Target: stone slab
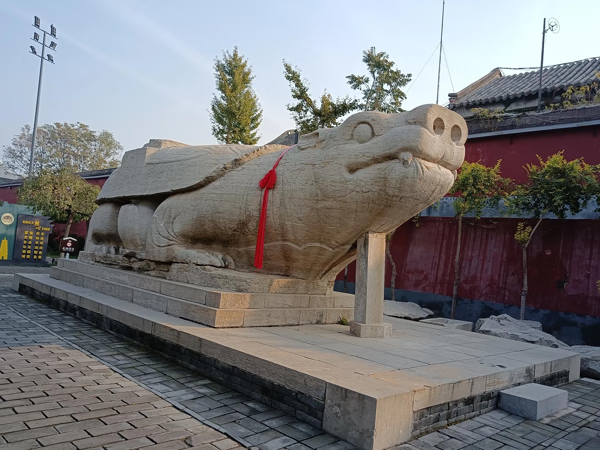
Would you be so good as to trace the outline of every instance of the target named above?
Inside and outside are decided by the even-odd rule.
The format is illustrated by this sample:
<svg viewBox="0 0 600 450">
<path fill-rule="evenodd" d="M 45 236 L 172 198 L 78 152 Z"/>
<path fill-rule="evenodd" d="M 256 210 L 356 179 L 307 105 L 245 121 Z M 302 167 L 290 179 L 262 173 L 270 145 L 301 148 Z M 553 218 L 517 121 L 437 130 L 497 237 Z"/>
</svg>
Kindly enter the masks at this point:
<svg viewBox="0 0 600 450">
<path fill-rule="evenodd" d="M 568 393 L 569 392 L 551 387 L 533 383 L 531 383 L 508 389 L 500 392 L 499 408 L 507 412 L 532 420 L 539 420 L 549 415 L 559 411 L 567 407 L 568 401 Z"/>
<path fill-rule="evenodd" d="M 13 289 L 31 288 L 41 300 L 52 298 L 68 303 L 65 310 L 83 308 L 150 336 L 145 343 L 160 339 L 193 352 L 256 378 L 262 384 L 248 383 L 248 389 L 255 388 L 257 396 L 269 395 L 268 382 L 278 387 L 276 392 L 291 392 L 295 398 L 314 399 L 315 404 L 323 404 L 325 408 L 316 412 L 324 429 L 360 448 L 382 450 L 409 440 L 414 426 L 418 426 L 425 411 L 430 417 L 449 405 L 484 395 L 495 396 L 496 390 L 532 381 L 538 365 L 543 376 L 573 372 L 572 377 L 579 377 L 579 355 L 560 349 L 554 349 L 418 322 L 387 317 L 393 327 L 392 336 L 388 338 L 361 339 L 350 334 L 348 326 L 335 324 L 216 329 L 199 324 L 44 275 L 22 274 L 14 277 Z M 310 419 L 300 411 L 296 417 L 314 425 L 314 416 Z M 543 356 L 529 361 L 528 353 L 543 352 Z M 432 429 L 443 426 L 441 421 L 426 424 Z M 266 397 L 274 405 L 279 404 Z"/>
<path fill-rule="evenodd" d="M 165 267 L 164 277 L 169 280 L 220 290 L 228 290 L 247 293 L 305 294 L 323 295 L 333 292 L 333 282 L 315 280 L 311 281 L 265 274 L 238 271 L 213 267 L 174 263 Z M 89 252 L 80 252 L 79 258 L 82 262 L 94 264 L 110 268 L 134 268 L 136 263 L 132 262 L 120 255 L 100 255 Z M 150 274 L 155 272 L 149 269 Z"/>
<path fill-rule="evenodd" d="M 354 296 L 350 294 L 332 293 L 327 295 L 283 293 L 256 293 L 236 292 L 195 285 L 137 273 L 133 271 L 63 259 L 51 272 L 52 278 L 83 287 L 155 310 L 217 328 L 294 325 L 316 323 L 337 323 L 342 317 L 352 321 L 354 313 Z"/>
<path fill-rule="evenodd" d="M 471 322 L 452 319 L 440 318 L 433 318 L 429 319 L 425 319 L 420 322 L 441 326 L 448 328 L 457 329 L 465 331 L 473 331 L 473 323 Z"/>
</svg>

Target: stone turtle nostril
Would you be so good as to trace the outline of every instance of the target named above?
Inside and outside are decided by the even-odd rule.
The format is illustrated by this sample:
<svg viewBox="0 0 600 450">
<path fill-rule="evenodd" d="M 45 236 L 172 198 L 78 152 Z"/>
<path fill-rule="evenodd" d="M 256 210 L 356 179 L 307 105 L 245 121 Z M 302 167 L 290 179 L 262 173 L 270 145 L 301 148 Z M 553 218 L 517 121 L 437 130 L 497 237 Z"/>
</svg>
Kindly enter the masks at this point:
<svg viewBox="0 0 600 450">
<path fill-rule="evenodd" d="M 401 152 L 399 156 L 399 158 L 405 168 L 409 167 L 412 162 L 413 158 L 413 154 L 410 152 Z"/>
<path fill-rule="evenodd" d="M 445 129 L 445 125 L 444 120 L 438 117 L 434 120 L 433 125 L 433 130 L 435 134 L 439 136 L 443 134 Z"/>
<path fill-rule="evenodd" d="M 458 144 L 461 141 L 462 137 L 462 132 L 461 128 L 457 125 L 454 125 L 451 129 L 451 139 L 454 143 Z"/>
</svg>

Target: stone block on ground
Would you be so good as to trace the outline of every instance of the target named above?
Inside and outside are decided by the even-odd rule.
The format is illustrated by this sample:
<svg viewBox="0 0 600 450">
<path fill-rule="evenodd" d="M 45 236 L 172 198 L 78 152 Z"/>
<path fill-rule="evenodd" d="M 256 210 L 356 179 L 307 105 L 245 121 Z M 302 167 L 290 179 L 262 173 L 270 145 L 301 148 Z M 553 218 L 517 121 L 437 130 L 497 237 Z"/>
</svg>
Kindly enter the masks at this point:
<svg viewBox="0 0 600 450">
<path fill-rule="evenodd" d="M 581 354 L 581 375 L 584 376 L 595 379 L 600 380 L 600 347 L 597 347 L 581 345 L 582 346 L 574 346 L 570 347 L 570 350 Z"/>
<path fill-rule="evenodd" d="M 425 319 L 420 322 L 441 326 L 448 328 L 457 329 L 465 331 L 473 331 L 473 324 L 472 322 L 456 320 L 452 319 L 440 318 L 433 318 L 429 319 Z"/>
<path fill-rule="evenodd" d="M 498 407 L 502 410 L 532 420 L 539 420 L 549 415 L 566 408 L 568 403 L 568 392 L 560 389 L 533 383 L 530 383 L 502 391 L 501 390 Z"/>
<path fill-rule="evenodd" d="M 412 320 L 418 320 L 433 316 L 434 313 L 430 310 L 422 307 L 415 303 L 407 302 L 390 301 L 384 300 L 384 315 Z"/>
<path fill-rule="evenodd" d="M 568 345 L 549 334 L 535 328 L 506 314 L 496 316 L 491 316 L 486 319 L 479 319 L 476 325 L 476 331 L 483 334 L 549 347 L 554 348 L 560 348 L 569 349 Z"/>
</svg>

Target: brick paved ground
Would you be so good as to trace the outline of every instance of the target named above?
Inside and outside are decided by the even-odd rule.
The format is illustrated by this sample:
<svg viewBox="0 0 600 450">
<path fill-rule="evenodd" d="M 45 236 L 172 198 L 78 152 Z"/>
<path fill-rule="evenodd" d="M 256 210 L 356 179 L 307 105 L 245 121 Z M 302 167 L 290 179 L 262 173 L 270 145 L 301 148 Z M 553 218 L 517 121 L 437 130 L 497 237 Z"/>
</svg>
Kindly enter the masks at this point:
<svg viewBox="0 0 600 450">
<path fill-rule="evenodd" d="M 600 381 L 583 379 L 563 387 L 569 394 L 569 407 L 538 422 L 524 419 L 498 410 L 424 436 L 409 443 L 394 448 L 394 450 L 523 450 L 577 450 L 600 450 Z"/>
<path fill-rule="evenodd" d="M 277 410 L 235 392 L 144 348 L 28 298 L 11 290 L 12 276 L 0 275 L 0 390 L 0 435 L 19 433 L 9 439 L 23 438 L 39 445 L 55 445 L 50 436 L 63 433 L 82 432 L 75 424 L 89 422 L 86 438 L 69 437 L 80 448 L 85 448 L 75 440 L 103 437 L 91 442 L 91 447 L 113 448 L 104 439 L 133 439 L 138 447 L 159 444 L 173 450 L 203 443 L 203 439 L 224 440 L 213 445 L 223 450 L 239 444 L 224 438 L 231 437 L 245 446 L 256 446 L 262 450 L 276 450 L 282 448 L 297 450 L 320 449 L 324 450 L 351 449 L 351 445 Z M 39 419 L 44 431 L 35 430 L 27 423 Z M 183 435 L 197 432 L 196 441 L 186 441 Z M 156 441 L 168 437 L 183 447 Z M 19 423 L 19 429 L 2 429 L 7 424 Z M 40 397 L 28 397 L 30 391 L 39 393 Z M 34 418 L 18 418 L 35 412 Z M 141 398 L 144 407 L 136 412 Z M 41 437 L 32 433 L 52 433 Z M 58 364 L 62 372 L 53 372 Z M 76 448 L 67 445 L 53 448 Z M 18 410 L 19 406 L 33 409 Z M 24 404 L 13 405 L 14 400 Z M 47 411 L 40 404 L 49 406 Z"/>
<path fill-rule="evenodd" d="M 86 443 L 101 449 L 133 442 L 134 446 L 115 448 L 188 448 L 200 443 L 184 439 L 195 432 L 203 442 L 199 448 L 227 450 L 237 444 L 224 433 L 245 445 L 267 450 L 286 448 L 297 450 L 319 449 L 330 450 L 352 448 L 349 444 L 267 406 L 257 403 L 159 355 L 11 291 L 12 276 L 0 275 L 0 421 L 0 448 L 31 448 L 21 443 L 60 449 L 86 448 Z M 427 435 L 395 448 L 395 450 L 542 450 L 600 450 L 600 381 L 581 380 L 564 387 L 569 393 L 569 408 L 539 422 L 530 421 L 498 410 Z M 24 438 L 8 445 L 1 440 Z M 117 435 L 122 441 L 109 443 L 101 439 L 116 439 Z M 60 442 L 61 436 L 69 436 L 68 444 Z M 133 411 L 142 404 L 149 409 Z M 172 440 L 159 442 L 159 435 Z M 210 446 L 203 443 L 218 440 Z"/>
</svg>

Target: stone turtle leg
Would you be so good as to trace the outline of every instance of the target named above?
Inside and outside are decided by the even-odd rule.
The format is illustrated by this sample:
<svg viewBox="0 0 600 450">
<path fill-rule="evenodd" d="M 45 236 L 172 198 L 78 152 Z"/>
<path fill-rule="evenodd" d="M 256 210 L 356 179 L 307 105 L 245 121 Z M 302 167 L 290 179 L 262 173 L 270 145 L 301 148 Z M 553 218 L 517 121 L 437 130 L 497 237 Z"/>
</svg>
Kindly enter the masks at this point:
<svg viewBox="0 0 600 450">
<path fill-rule="evenodd" d="M 138 258 L 143 259 L 145 254 L 148 231 L 151 226 L 154 212 L 160 202 L 146 201 L 132 201 L 134 202 L 122 206 L 119 212 L 118 219 L 118 233 L 122 242 L 123 250 L 121 253 L 126 252 L 134 252 Z"/>
<path fill-rule="evenodd" d="M 147 237 L 146 246 L 146 259 L 166 262 L 189 263 L 196 265 L 233 268 L 233 261 L 229 257 L 217 252 L 204 250 L 183 237 L 182 234 L 193 234 L 193 230 L 198 221 L 197 212 L 192 208 L 182 208 L 183 204 L 177 200 L 179 196 L 169 198 L 162 203 L 154 213 Z M 185 224 L 182 230 L 181 223 Z"/>
<path fill-rule="evenodd" d="M 86 246 L 86 251 L 98 254 L 118 254 L 123 244 L 118 231 L 118 222 L 121 205 L 116 203 L 104 203 L 94 212 L 90 220 L 88 235 Z"/>
</svg>

